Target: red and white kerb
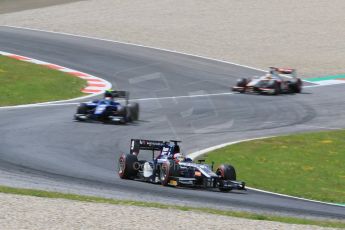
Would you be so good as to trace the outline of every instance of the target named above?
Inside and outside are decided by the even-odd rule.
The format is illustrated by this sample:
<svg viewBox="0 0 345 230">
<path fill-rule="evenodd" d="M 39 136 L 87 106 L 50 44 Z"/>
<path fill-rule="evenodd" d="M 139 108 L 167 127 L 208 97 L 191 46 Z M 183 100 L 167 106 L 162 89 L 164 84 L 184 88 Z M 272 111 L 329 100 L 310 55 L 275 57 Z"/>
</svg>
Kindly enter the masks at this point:
<svg viewBox="0 0 345 230">
<path fill-rule="evenodd" d="M 104 92 L 106 90 L 111 88 L 111 83 L 103 79 L 93 76 L 89 74 L 78 71 L 61 66 L 46 62 L 31 58 L 14 54 L 0 51 L 0 55 L 6 56 L 15 59 L 32 63 L 44 66 L 48 68 L 65 72 L 75 77 L 77 77 L 83 79 L 87 81 L 87 87 L 81 90 L 83 93 L 92 94 L 96 94 Z"/>
</svg>

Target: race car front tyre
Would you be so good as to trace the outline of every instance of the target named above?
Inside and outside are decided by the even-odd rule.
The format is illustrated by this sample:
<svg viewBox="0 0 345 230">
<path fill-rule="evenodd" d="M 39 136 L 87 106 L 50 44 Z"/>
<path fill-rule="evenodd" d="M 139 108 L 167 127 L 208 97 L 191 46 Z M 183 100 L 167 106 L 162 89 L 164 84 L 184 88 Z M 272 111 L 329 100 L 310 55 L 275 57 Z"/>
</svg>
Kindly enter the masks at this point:
<svg viewBox="0 0 345 230">
<path fill-rule="evenodd" d="M 240 78 L 242 79 L 238 79 L 237 82 L 237 86 L 240 87 L 245 87 L 247 83 L 247 79 L 245 78 Z"/>
<path fill-rule="evenodd" d="M 86 116 L 88 113 L 89 108 L 87 106 L 85 103 L 80 103 L 80 104 L 77 109 L 75 116 L 74 114 L 74 119 L 78 121 L 84 121 L 86 120 Z M 81 116 L 85 115 L 85 118 L 84 118 Z"/>
<path fill-rule="evenodd" d="M 220 176 L 222 180 L 236 180 L 236 172 L 234 167 L 230 165 L 225 164 L 221 164 L 217 170 L 216 169 L 216 174 Z M 219 190 L 225 192 L 231 191 L 231 188 L 227 188 L 219 187 Z"/>
<path fill-rule="evenodd" d="M 242 87 L 244 88 L 238 91 L 241 93 L 245 93 L 246 90 L 245 89 L 248 82 L 249 81 L 245 78 L 240 78 L 242 79 L 238 79 L 237 82 L 236 86 L 238 87 Z"/>
<path fill-rule="evenodd" d="M 87 114 L 88 110 L 88 108 L 86 104 L 84 103 L 82 103 L 78 106 L 77 111 L 76 113 L 79 114 Z"/>
<path fill-rule="evenodd" d="M 160 168 L 160 179 L 161 183 L 163 186 L 167 186 L 169 183 L 171 175 L 172 176 L 178 176 L 177 173 L 178 175 L 179 168 L 178 164 L 174 164 L 176 163 L 172 160 L 170 160 L 168 161 L 163 163 Z"/>
<path fill-rule="evenodd" d="M 119 159 L 118 166 L 118 173 L 120 178 L 123 179 L 133 179 L 137 174 L 140 167 L 140 164 L 136 155 L 130 154 L 122 154 Z"/>
<path fill-rule="evenodd" d="M 272 94 L 276 95 L 279 95 L 281 90 L 280 85 L 278 82 L 275 82 L 273 88 L 274 86 L 273 90 L 274 88 L 274 93 Z"/>
<path fill-rule="evenodd" d="M 169 162 L 165 162 L 161 165 L 160 170 L 160 181 L 163 186 L 167 186 L 169 182 L 170 167 L 170 163 Z"/>
<path fill-rule="evenodd" d="M 76 121 L 85 121 L 86 119 L 81 118 L 80 115 L 76 114 L 75 113 L 74 118 Z"/>
<path fill-rule="evenodd" d="M 221 164 L 223 165 L 220 165 L 216 172 L 216 174 L 221 176 L 222 179 L 227 180 L 236 180 L 236 172 L 234 167 L 230 165 L 226 164 Z"/>
</svg>

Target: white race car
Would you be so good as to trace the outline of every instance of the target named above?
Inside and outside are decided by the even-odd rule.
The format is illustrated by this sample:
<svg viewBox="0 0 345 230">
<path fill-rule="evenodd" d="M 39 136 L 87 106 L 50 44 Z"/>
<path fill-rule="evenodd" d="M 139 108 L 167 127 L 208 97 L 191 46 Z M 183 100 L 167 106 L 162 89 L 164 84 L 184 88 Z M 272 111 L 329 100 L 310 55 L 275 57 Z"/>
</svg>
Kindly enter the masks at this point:
<svg viewBox="0 0 345 230">
<path fill-rule="evenodd" d="M 255 77 L 251 79 L 244 78 L 238 79 L 236 86 L 232 87 L 232 91 L 243 93 L 250 92 L 255 93 L 276 95 L 282 93 L 301 93 L 302 89 L 302 80 L 296 76 L 296 69 L 284 68 L 270 67 L 269 73 L 263 76 L 259 77 Z"/>
</svg>

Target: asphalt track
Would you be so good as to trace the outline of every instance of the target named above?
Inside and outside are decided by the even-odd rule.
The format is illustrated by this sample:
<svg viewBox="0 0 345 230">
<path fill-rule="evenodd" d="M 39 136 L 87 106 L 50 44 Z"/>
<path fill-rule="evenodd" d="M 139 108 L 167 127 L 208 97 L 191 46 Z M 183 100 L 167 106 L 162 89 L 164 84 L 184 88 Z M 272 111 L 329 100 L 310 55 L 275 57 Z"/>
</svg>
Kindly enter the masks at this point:
<svg viewBox="0 0 345 230">
<path fill-rule="evenodd" d="M 187 153 L 223 143 L 248 138 L 316 130 L 345 128 L 345 85 L 305 88 L 304 93 L 296 95 L 265 96 L 229 94 L 229 86 L 234 84 L 237 78 L 263 73 L 258 70 L 201 58 L 142 47 L 92 39 L 4 27 L 0 27 L 0 50 L 30 57 L 64 66 L 104 78 L 113 84 L 114 88 L 130 90 L 132 99 L 152 98 L 140 101 L 141 111 L 141 120 L 133 125 L 120 126 L 74 122 L 72 116 L 75 110 L 76 105 L 62 105 L 30 108 L 0 109 L 0 183 L 15 186 L 30 187 L 126 199 L 133 199 L 227 209 L 245 210 L 302 216 L 345 219 L 345 207 L 335 206 L 311 202 L 253 191 L 224 193 L 189 189 L 179 189 L 131 181 L 120 180 L 115 170 L 117 159 L 120 153 L 128 151 L 130 138 L 165 139 L 183 139 L 182 148 Z M 206 95 L 194 97 L 190 95 Z"/>
</svg>

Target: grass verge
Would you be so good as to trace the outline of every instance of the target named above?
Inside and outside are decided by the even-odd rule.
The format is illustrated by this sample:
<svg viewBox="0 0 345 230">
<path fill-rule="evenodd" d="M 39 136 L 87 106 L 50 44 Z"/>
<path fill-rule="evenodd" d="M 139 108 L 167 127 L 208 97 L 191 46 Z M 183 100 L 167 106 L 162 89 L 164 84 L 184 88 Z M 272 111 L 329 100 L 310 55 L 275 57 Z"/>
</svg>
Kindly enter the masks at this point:
<svg viewBox="0 0 345 230">
<path fill-rule="evenodd" d="M 247 185 L 253 187 L 279 193 L 334 203 L 345 203 L 345 169 L 344 165 L 345 159 L 345 130 L 327 131 L 299 134 L 244 142 L 213 151 L 205 155 L 207 164 L 214 161 L 216 165 L 225 162 L 231 163 L 237 170 L 238 179 L 246 181 Z"/>
<path fill-rule="evenodd" d="M 72 194 L 68 194 L 56 192 L 51 192 L 39 190 L 28 189 L 12 188 L 13 187 L 0 186 L 0 192 L 10 194 L 25 195 L 38 197 L 51 198 L 66 199 L 70 200 L 87 202 L 98 203 L 104 203 L 118 205 L 129 205 L 141 207 L 149 207 L 165 209 L 173 209 L 183 211 L 194 211 L 219 215 L 237 217 L 249 219 L 258 220 L 274 221 L 286 223 L 295 224 L 314 225 L 326 227 L 345 228 L 345 222 L 315 220 L 305 219 L 290 217 L 274 216 L 258 214 L 251 213 L 245 212 L 229 211 L 219 210 L 207 208 L 199 208 L 183 206 L 171 205 L 156 203 L 136 201 L 124 200 L 109 199 L 97 197 Z"/>
<path fill-rule="evenodd" d="M 78 97 L 84 95 L 80 90 L 86 86 L 86 81 L 57 70 L 53 70 L 43 66 L 13 59 L 11 58 L 0 55 L 0 106 L 16 105 L 51 101 L 67 99 Z"/>
</svg>

